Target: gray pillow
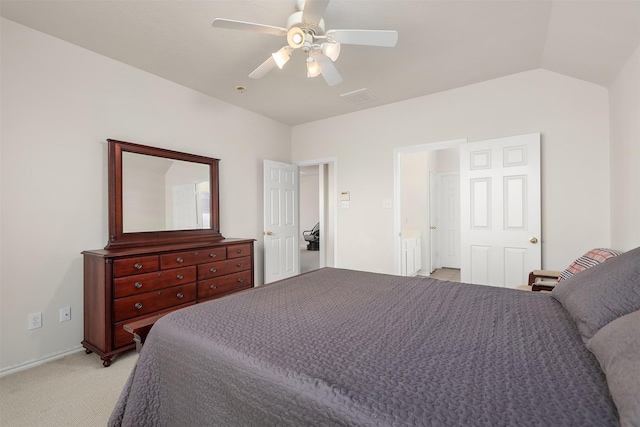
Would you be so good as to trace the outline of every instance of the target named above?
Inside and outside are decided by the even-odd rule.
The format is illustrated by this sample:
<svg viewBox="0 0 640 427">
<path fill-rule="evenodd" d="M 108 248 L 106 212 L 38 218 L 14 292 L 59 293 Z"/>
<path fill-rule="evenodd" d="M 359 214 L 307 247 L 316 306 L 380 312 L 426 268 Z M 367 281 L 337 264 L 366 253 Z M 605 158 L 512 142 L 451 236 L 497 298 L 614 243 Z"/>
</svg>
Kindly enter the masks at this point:
<svg viewBox="0 0 640 427">
<path fill-rule="evenodd" d="M 588 341 L 587 346 L 595 355 L 606 375 L 609 389 L 618 410 L 621 426 L 640 426 L 640 310 L 611 321 L 601 329 Z"/>
<path fill-rule="evenodd" d="M 565 308 L 576 323 L 584 342 L 593 336 L 597 331 L 608 323 L 617 318 L 640 309 L 640 247 L 639 247 L 579 273 L 561 282 L 553 289 L 552 294 Z"/>
</svg>

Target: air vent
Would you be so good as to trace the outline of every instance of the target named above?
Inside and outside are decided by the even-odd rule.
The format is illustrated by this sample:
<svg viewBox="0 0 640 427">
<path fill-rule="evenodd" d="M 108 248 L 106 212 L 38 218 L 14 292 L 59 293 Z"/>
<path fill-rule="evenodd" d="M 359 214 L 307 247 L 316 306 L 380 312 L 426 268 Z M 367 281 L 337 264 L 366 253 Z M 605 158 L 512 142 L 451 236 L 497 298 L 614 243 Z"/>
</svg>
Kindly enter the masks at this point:
<svg viewBox="0 0 640 427">
<path fill-rule="evenodd" d="M 370 102 L 376 99 L 376 98 L 368 89 L 364 88 L 359 90 L 354 91 L 340 95 L 344 99 L 350 103 L 354 105 L 359 104 Z"/>
</svg>

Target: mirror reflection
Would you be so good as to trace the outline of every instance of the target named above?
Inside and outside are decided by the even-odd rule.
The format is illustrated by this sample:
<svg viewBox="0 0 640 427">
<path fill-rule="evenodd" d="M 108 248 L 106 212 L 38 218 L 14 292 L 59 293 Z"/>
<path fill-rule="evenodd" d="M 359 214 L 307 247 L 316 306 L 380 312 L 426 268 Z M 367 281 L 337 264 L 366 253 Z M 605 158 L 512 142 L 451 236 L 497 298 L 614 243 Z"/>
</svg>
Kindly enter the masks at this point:
<svg viewBox="0 0 640 427">
<path fill-rule="evenodd" d="M 160 231 L 205 229 L 211 229 L 210 195 L 211 191 L 210 174 L 210 165 L 139 154 L 124 151 L 122 155 L 122 201 L 123 233 L 130 233 Z"/>
</svg>

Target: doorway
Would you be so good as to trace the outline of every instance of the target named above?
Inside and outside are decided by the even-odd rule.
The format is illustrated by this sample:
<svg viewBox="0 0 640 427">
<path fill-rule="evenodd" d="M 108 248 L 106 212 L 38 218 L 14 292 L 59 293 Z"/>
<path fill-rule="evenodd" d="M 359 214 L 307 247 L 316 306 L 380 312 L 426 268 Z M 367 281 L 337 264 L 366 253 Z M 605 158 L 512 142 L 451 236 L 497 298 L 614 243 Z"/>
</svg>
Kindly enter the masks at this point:
<svg viewBox="0 0 640 427">
<path fill-rule="evenodd" d="M 455 140 L 398 149 L 395 150 L 395 202 L 396 270 L 396 274 L 406 274 L 403 261 L 407 257 L 403 253 L 403 248 L 407 246 L 405 240 L 410 236 L 417 236 L 419 240 L 421 261 L 421 268 L 413 274 L 429 275 L 435 270 L 442 267 L 442 253 L 460 252 L 459 240 L 448 234 L 455 233 L 450 227 L 446 233 L 440 228 L 450 224 L 450 215 L 459 218 L 459 201 L 455 204 L 455 196 L 443 193 L 443 179 L 449 188 L 448 179 L 459 171 L 459 157 L 458 148 L 460 144 L 466 143 L 466 139 Z M 459 268 L 448 256 L 445 261 L 448 267 Z M 444 247 L 449 244 L 456 245 Z"/>
<path fill-rule="evenodd" d="M 298 163 L 300 170 L 300 194 L 299 198 L 300 206 L 300 241 L 299 248 L 300 274 L 325 267 L 336 267 L 337 237 L 335 231 L 337 227 L 336 177 L 337 173 L 336 159 L 322 159 Z M 305 237 L 314 235 L 313 229 L 318 226 L 317 240 Z"/>
</svg>

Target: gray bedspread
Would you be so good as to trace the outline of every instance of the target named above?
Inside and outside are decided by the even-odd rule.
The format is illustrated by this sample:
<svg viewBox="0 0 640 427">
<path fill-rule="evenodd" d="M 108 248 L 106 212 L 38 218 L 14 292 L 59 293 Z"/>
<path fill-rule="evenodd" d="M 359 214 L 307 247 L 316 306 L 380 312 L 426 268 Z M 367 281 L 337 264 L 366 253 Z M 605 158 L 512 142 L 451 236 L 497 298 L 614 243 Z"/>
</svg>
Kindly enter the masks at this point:
<svg viewBox="0 0 640 427">
<path fill-rule="evenodd" d="M 159 320 L 149 335 L 136 366 L 111 417 L 110 425 L 141 426 L 335 426 L 599 426 L 618 425 L 617 413 L 598 362 L 586 348 L 574 324 L 560 304 L 548 294 L 327 268 L 307 274 L 177 311 Z"/>
</svg>

